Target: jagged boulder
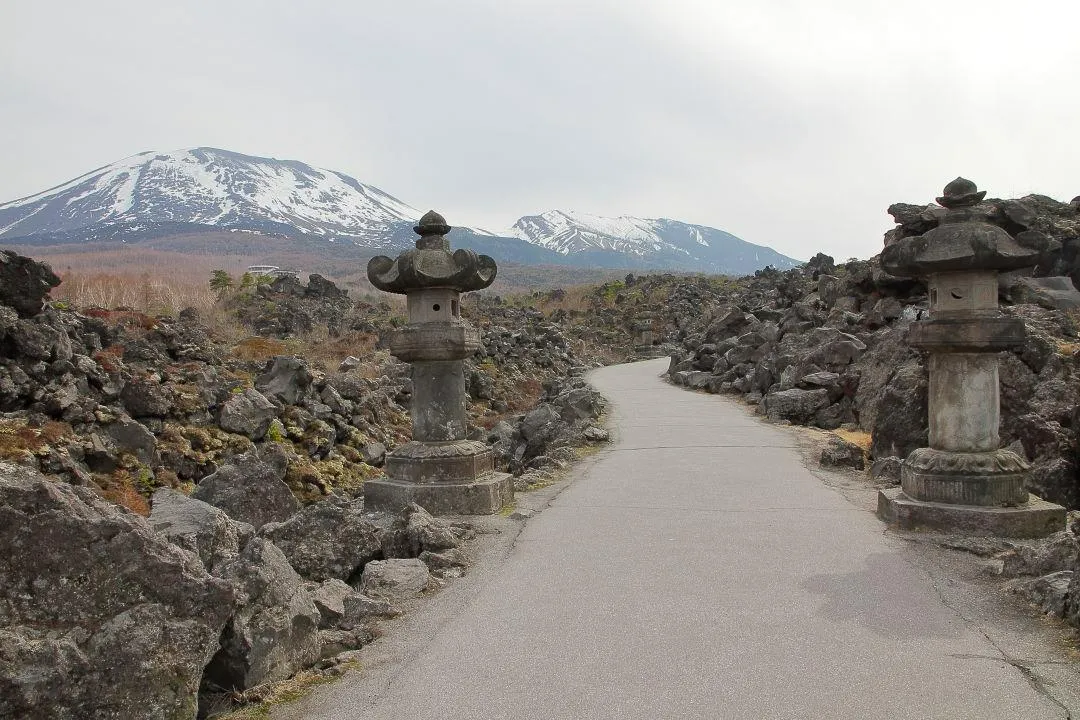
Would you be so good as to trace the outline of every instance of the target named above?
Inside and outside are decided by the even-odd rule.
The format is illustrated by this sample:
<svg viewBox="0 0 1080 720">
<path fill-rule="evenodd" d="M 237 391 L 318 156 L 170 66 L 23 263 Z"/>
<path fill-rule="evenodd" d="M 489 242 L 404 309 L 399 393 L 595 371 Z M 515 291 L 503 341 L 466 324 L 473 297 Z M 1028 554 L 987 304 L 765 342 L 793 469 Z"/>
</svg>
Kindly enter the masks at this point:
<svg viewBox="0 0 1080 720">
<path fill-rule="evenodd" d="M 351 503 L 334 496 L 326 500 L 307 506 L 283 522 L 268 524 L 261 529 L 260 534 L 274 542 L 284 553 L 297 572 L 307 580 L 322 581 L 335 578 L 345 581 L 355 581 L 366 563 L 380 556 L 382 547 L 382 530 L 363 515 L 362 502 Z"/>
<path fill-rule="evenodd" d="M 828 390 L 821 388 L 806 390 L 795 388 L 768 393 L 764 400 L 767 418 L 775 421 L 786 420 L 796 423 L 805 423 L 819 410 L 828 405 Z"/>
<path fill-rule="evenodd" d="M 385 463 L 387 448 L 383 443 L 375 442 L 368 442 L 360 449 L 361 457 L 365 463 L 374 467 L 382 467 Z"/>
<path fill-rule="evenodd" d="M 1070 590 L 1074 574 L 1072 570 L 1064 570 L 1033 578 L 1024 578 L 1012 581 L 1009 585 L 1009 589 L 1025 598 L 1029 602 L 1037 606 L 1042 612 L 1066 618 L 1070 604 Z"/>
<path fill-rule="evenodd" d="M 876 404 L 872 434 L 871 454 L 874 458 L 893 456 L 904 458 L 914 450 L 928 445 L 928 384 L 926 368 L 917 360 L 909 360 L 896 369 L 884 387 Z"/>
<path fill-rule="evenodd" d="M 337 285 L 320 274 L 313 273 L 309 275 L 308 284 L 304 291 L 305 296 L 310 297 L 332 299 L 343 299 L 348 296 L 348 292 L 338 287 Z"/>
<path fill-rule="evenodd" d="M 144 465 L 151 466 L 159 464 L 156 449 L 156 438 L 144 425 L 122 414 L 99 432 L 95 432 L 90 435 L 90 448 L 84 455 L 89 466 L 94 470 L 106 472 L 112 471 L 117 467 L 119 455 L 128 454 L 133 455 Z"/>
<path fill-rule="evenodd" d="M 254 529 L 251 525 L 233 520 L 223 511 L 206 503 L 168 488 L 161 488 L 154 493 L 149 521 L 152 527 L 174 543 L 199 556 L 207 571 L 214 572 L 225 563 L 236 558 L 240 551 L 254 536 Z"/>
<path fill-rule="evenodd" d="M 414 558 L 426 551 L 437 552 L 459 547 L 461 539 L 451 526 L 432 515 L 419 505 L 412 503 L 400 512 L 392 525 L 384 534 L 382 540 L 382 554 L 387 558 Z"/>
<path fill-rule="evenodd" d="M 367 595 L 392 601 L 406 600 L 418 596 L 431 586 L 432 578 L 427 566 L 420 559 L 411 558 L 407 559 L 392 559 L 369 562 L 364 569 L 359 589 Z"/>
<path fill-rule="evenodd" d="M 231 461 L 200 481 L 191 497 L 224 510 L 232 519 L 251 524 L 257 529 L 268 523 L 284 521 L 300 510 L 300 504 L 284 481 L 285 463 L 267 462 L 254 451 L 234 457 Z"/>
<path fill-rule="evenodd" d="M 29 359 L 49 362 L 70 361 L 73 356 L 73 347 L 66 330 L 51 311 L 33 319 L 20 319 L 6 332 L 14 345 L 15 355 Z"/>
<path fill-rule="evenodd" d="M 274 397 L 286 404 L 295 405 L 307 394 L 312 384 L 313 378 L 305 362 L 299 358 L 291 356 L 277 356 L 268 362 L 263 372 L 255 378 L 255 388 L 266 396 Z"/>
<path fill-rule="evenodd" d="M 1020 277 L 1009 291 L 1015 302 L 1031 302 L 1039 305 L 1044 308 L 1063 310 L 1080 308 L 1080 293 L 1070 277 L 1044 277 L 1040 278 Z"/>
<path fill-rule="evenodd" d="M 548 403 L 543 403 L 525 415 L 520 427 L 520 433 L 526 444 L 526 456 L 531 457 L 542 454 L 547 446 L 565 432 L 566 426 L 558 410 Z"/>
<path fill-rule="evenodd" d="M 232 586 L 237 597 L 236 610 L 221 635 L 221 646 L 205 669 L 204 690 L 242 690 L 267 682 L 285 679 L 319 659 L 321 647 L 318 632 L 321 616 L 300 577 L 290 565 L 282 551 L 269 541 L 262 538 L 253 538 L 238 556 L 221 567 L 217 575 Z"/>
<path fill-rule="evenodd" d="M 3 249 L 0 253 L 0 304 L 13 308 L 21 318 L 30 318 L 41 312 L 46 298 L 52 288 L 60 284 L 60 279 L 47 264 L 19 255 L 13 251 Z"/>
<path fill-rule="evenodd" d="M 127 411 L 134 417 L 164 417 L 169 414 L 172 404 L 167 390 L 156 378 L 147 376 L 132 379 L 126 383 L 120 393 L 120 399 Z"/>
<path fill-rule="evenodd" d="M 264 437 L 272 421 L 277 415 L 277 407 L 257 390 L 249 388 L 233 396 L 222 405 L 219 418 L 219 425 L 225 430 L 245 435 L 254 441 Z"/>
<path fill-rule="evenodd" d="M 572 424 L 582 420 L 594 419 L 600 417 L 603 411 L 605 404 L 603 396 L 593 388 L 587 386 L 582 383 L 580 386 L 574 387 L 559 394 L 554 398 L 553 403 L 558 409 L 563 421 Z"/>
<path fill-rule="evenodd" d="M 820 455 L 819 460 L 821 465 L 831 467 L 846 467 L 862 471 L 865 467 L 864 451 L 860 447 L 837 436 L 833 435 L 828 440 Z"/>
<path fill-rule="evenodd" d="M 52 482 L 30 469 L 0 462 L 0 717 L 33 720 L 100 720 L 133 716 L 179 720 L 195 717 L 200 676 L 213 654 L 235 599 L 228 583 L 208 575 L 195 556 L 164 539 L 143 519 L 106 502 L 87 489 Z"/>
<path fill-rule="evenodd" d="M 320 630 L 334 629 L 349 630 L 376 617 L 392 617 L 398 613 L 387 601 L 371 598 L 359 592 L 346 583 L 336 578 L 317 583 L 307 583 L 305 587 L 311 596 L 321 615 Z"/>
<path fill-rule="evenodd" d="M 1041 576 L 1065 570 L 1072 570 L 1080 555 L 1080 545 L 1071 530 L 1064 530 L 1030 544 L 1021 544 L 999 555 L 1002 574 L 1010 577 L 1023 576 Z"/>
</svg>

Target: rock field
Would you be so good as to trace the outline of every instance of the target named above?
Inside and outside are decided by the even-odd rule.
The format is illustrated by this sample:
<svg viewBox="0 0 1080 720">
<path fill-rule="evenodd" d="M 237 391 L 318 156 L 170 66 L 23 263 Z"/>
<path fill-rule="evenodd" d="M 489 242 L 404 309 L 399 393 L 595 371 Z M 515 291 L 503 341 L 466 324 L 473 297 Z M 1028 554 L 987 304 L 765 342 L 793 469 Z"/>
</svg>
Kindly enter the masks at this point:
<svg viewBox="0 0 1080 720">
<path fill-rule="evenodd" d="M 415 505 L 394 516 L 364 511 L 363 481 L 379 475 L 386 453 L 408 439 L 411 384 L 406 365 L 391 359 L 378 338 L 403 320 L 391 303 L 354 299 L 326 278 L 285 278 L 222 295 L 226 325 L 190 310 L 156 317 L 126 308 L 74 308 L 48 298 L 60 279 L 44 264 L 3 250 L 0 263 L 0 717 L 76 719 L 126 717 L 186 719 L 225 711 L 248 693 L 312 667 L 332 675 L 408 601 L 467 571 L 474 524 L 459 518 L 437 518 Z M 465 365 L 471 439 L 486 441 L 519 492 L 547 484 L 587 446 L 605 443 L 604 399 L 581 378 L 588 366 L 636 357 L 671 355 L 670 381 L 694 390 L 737 396 L 769 420 L 841 431 L 826 443 L 821 463 L 865 472 L 880 486 L 898 482 L 900 459 L 926 442 L 926 359 L 905 343 L 906 329 L 928 311 L 925 286 L 885 274 L 876 258 L 838 263 L 820 253 L 802 268 L 738 279 L 647 275 L 577 291 L 557 289 L 518 299 L 485 294 L 470 298 L 464 313 L 481 331 L 482 347 Z M 1014 235 L 1024 234 L 1044 250 L 1034 274 L 1003 276 L 1000 291 L 1005 313 L 1024 319 L 1030 337 L 1022 350 L 1001 354 L 1001 441 L 1032 461 L 1032 492 L 1073 509 L 1080 508 L 1080 218 L 1080 207 L 1033 196 L 984 204 L 987 216 Z M 1017 593 L 1080 627 L 1080 548 L 1073 524 L 1045 542 L 993 543 L 991 565 Z M 924 232 L 940 220 L 940 208 L 898 204 L 888 209 L 898 223 L 885 242 Z"/>
</svg>

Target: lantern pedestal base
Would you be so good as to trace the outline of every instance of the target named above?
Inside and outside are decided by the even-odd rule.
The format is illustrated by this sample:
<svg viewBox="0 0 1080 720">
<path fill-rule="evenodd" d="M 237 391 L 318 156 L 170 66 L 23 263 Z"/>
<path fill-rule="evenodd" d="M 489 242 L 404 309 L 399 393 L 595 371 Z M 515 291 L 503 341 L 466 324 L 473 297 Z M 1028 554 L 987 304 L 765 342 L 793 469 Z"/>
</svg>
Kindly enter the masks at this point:
<svg viewBox="0 0 1080 720">
<path fill-rule="evenodd" d="M 413 503 L 418 504 L 433 515 L 476 515 L 495 514 L 514 501 L 510 474 L 491 472 L 470 482 L 441 482 L 421 484 L 391 479 L 377 479 L 364 482 L 364 510 L 397 512 Z"/>
<path fill-rule="evenodd" d="M 900 487 L 879 491 L 877 517 L 902 530 L 930 530 L 968 535 L 1025 538 L 1045 537 L 1065 528 L 1066 509 L 1029 494 L 1027 502 L 1014 507 L 997 507 L 962 505 L 913 500 L 906 495 Z"/>
</svg>

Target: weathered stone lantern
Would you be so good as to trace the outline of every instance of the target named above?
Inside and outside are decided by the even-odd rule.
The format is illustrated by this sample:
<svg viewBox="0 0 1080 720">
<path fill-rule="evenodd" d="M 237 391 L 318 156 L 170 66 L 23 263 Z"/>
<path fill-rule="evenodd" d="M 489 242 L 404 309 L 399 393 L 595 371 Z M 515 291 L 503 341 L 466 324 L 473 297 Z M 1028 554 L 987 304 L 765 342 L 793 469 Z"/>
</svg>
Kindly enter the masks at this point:
<svg viewBox="0 0 1080 720">
<path fill-rule="evenodd" d="M 985 195 L 970 181 L 959 177 L 947 185 L 937 202 L 947 210 L 939 226 L 920 236 L 904 238 L 884 248 L 881 261 L 886 272 L 903 277 L 926 277 L 930 301 L 930 318 L 910 325 L 908 343 L 929 353 L 929 447 L 914 450 L 902 464 L 901 487 L 879 492 L 878 516 L 905 528 L 926 528 L 977 534 L 1034 537 L 1048 534 L 1064 528 L 1065 510 L 1027 493 L 1026 480 L 1029 467 L 1025 459 L 1010 450 L 1000 448 L 998 352 L 1022 345 L 1027 335 L 1022 319 L 1002 316 L 998 306 L 998 272 L 1034 266 L 1039 252 L 1023 245 L 1001 228 L 989 223 L 977 207 Z"/>
<path fill-rule="evenodd" d="M 642 311 L 633 318 L 632 327 L 634 338 L 633 352 L 636 357 L 642 358 L 659 356 L 658 348 L 655 343 L 660 338 L 660 334 L 657 330 L 658 318 L 656 313 L 649 311 Z"/>
<path fill-rule="evenodd" d="M 387 455 L 385 469 L 388 477 L 365 482 L 365 508 L 394 511 L 414 502 L 435 514 L 488 514 L 497 512 L 514 498 L 509 475 L 493 471 L 493 453 L 485 443 L 467 439 L 463 360 L 479 349 L 479 332 L 460 317 L 460 294 L 489 287 L 498 272 L 493 258 L 462 248 L 452 252 L 445 236 L 451 229 L 441 215 L 432 211 L 423 216 L 414 230 L 420 237 L 415 246 L 394 259 L 383 256 L 373 257 L 368 264 L 368 279 L 380 290 L 406 295 L 410 324 L 394 332 L 389 340 L 392 355 L 412 365 L 413 386 L 411 408 L 413 439 Z"/>
</svg>

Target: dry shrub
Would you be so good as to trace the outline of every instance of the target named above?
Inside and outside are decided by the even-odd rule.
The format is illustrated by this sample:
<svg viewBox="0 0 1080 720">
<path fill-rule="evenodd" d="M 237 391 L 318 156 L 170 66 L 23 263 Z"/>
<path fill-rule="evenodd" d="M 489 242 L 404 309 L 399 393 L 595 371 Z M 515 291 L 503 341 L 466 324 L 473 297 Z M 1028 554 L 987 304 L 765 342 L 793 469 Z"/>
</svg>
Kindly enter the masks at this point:
<svg viewBox="0 0 1080 720">
<path fill-rule="evenodd" d="M 24 459 L 29 455 L 36 455 L 47 452 L 49 447 L 73 436 L 73 429 L 67 423 L 52 421 L 47 422 L 40 428 L 31 427 L 23 420 L 0 420 L 0 460 L 17 460 Z"/>
<path fill-rule="evenodd" d="M 377 334 L 355 331 L 351 331 L 336 337 L 329 336 L 324 327 L 304 338 L 305 349 L 304 353 L 306 358 L 315 363 L 321 363 L 325 368 L 336 369 L 345 358 L 353 356 L 363 360 L 372 358 L 375 354 L 375 349 L 379 339 Z"/>
<path fill-rule="evenodd" d="M 536 406 L 543 392 L 542 382 L 532 377 L 526 378 L 516 385 L 515 390 L 507 402 L 508 409 L 511 414 L 514 414 L 530 410 Z"/>
<path fill-rule="evenodd" d="M 539 308 L 549 315 L 554 312 L 561 309 L 569 313 L 591 311 L 596 305 L 592 292 L 596 286 L 588 285 L 579 285 L 566 288 L 561 288 L 547 292 L 537 298 Z"/>
<path fill-rule="evenodd" d="M 292 354 L 292 350 L 286 342 L 272 338 L 268 338 L 260 336 L 250 336 L 235 344 L 231 350 L 231 354 L 238 359 L 249 361 L 263 361 L 281 355 Z"/>
<path fill-rule="evenodd" d="M 157 324 L 156 318 L 141 312 L 130 310 L 111 310 L 95 306 L 86 308 L 83 313 L 87 316 L 97 318 L 111 325 L 124 327 L 133 330 L 138 329 L 146 331 L 152 330 Z"/>
<path fill-rule="evenodd" d="M 838 437 L 861 448 L 864 452 L 864 454 L 869 452 L 872 442 L 872 435 L 868 432 L 857 430 L 849 430 L 840 428 L 832 431 Z"/>
<path fill-rule="evenodd" d="M 193 279 L 182 274 L 154 275 L 149 272 L 136 273 L 80 273 L 66 272 L 61 275 L 61 284 L 52 290 L 52 298 L 69 303 L 79 309 L 94 307 L 112 309 L 121 307 L 152 315 L 174 315 L 184 308 L 193 307 L 203 312 L 207 311 L 217 302 L 217 297 L 210 288 L 206 278 Z"/>
<path fill-rule="evenodd" d="M 148 500 L 137 490 L 135 477 L 129 470 L 119 469 L 106 476 L 95 476 L 95 480 L 98 486 L 98 494 L 105 499 L 115 504 L 126 508 L 139 515 L 146 517 L 150 515 L 150 506 Z"/>
<path fill-rule="evenodd" d="M 119 344 L 115 344 L 94 352 L 91 356 L 98 364 L 101 368 L 107 372 L 114 372 L 120 369 L 124 352 L 123 346 Z"/>
</svg>

